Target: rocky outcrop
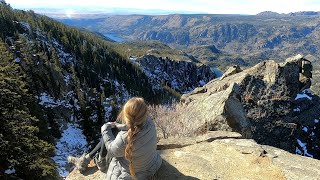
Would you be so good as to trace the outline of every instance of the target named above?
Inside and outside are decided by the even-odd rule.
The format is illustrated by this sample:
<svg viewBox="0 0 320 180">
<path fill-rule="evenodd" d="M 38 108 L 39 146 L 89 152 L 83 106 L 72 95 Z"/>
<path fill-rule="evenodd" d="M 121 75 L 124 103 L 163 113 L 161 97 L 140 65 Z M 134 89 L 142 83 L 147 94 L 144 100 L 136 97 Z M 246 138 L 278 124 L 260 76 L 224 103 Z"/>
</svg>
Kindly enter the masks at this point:
<svg viewBox="0 0 320 180">
<path fill-rule="evenodd" d="M 159 151 L 163 160 L 162 166 L 156 174 L 154 179 L 163 180 L 186 179 L 192 180 L 199 179 L 207 180 L 218 179 L 226 179 L 230 180 L 243 179 L 255 179 L 272 180 L 276 179 L 309 180 L 317 179 L 320 174 L 320 161 L 313 159 L 292 154 L 287 152 L 270 146 L 260 145 L 253 140 L 247 139 L 243 139 L 240 134 L 233 132 L 214 131 L 195 138 L 176 138 L 161 140 L 158 145 Z M 91 179 L 100 180 L 105 179 L 105 174 L 99 171 L 91 163 L 91 167 L 83 175 L 74 170 L 67 178 L 67 180 Z"/>
<path fill-rule="evenodd" d="M 221 79 L 225 79 L 224 78 L 240 72 L 242 71 L 240 67 L 238 65 L 234 65 L 236 66 L 231 67 L 222 75 Z"/>
<path fill-rule="evenodd" d="M 146 55 L 142 57 L 135 59 L 130 59 L 140 65 L 143 69 L 145 73 L 149 78 L 149 79 L 156 89 L 161 89 L 164 85 L 180 93 L 187 93 L 191 91 L 197 87 L 205 85 L 208 82 L 216 77 L 215 73 L 208 66 L 204 65 L 198 65 L 194 63 L 185 61 L 173 61 L 167 57 L 163 58 L 161 57 L 159 58 L 152 55 Z"/>
<path fill-rule="evenodd" d="M 298 121 L 296 115 L 293 110 L 295 103 L 295 98 L 302 87 L 298 77 L 302 74 L 302 68 L 300 62 L 305 61 L 302 56 L 300 56 L 279 64 L 271 60 L 260 63 L 253 67 L 245 70 L 236 74 L 224 75 L 224 78 L 216 79 L 210 82 L 200 89 L 182 96 L 181 101 L 182 111 L 177 119 L 189 120 L 191 116 L 193 125 L 197 127 L 199 132 L 203 132 L 206 130 L 223 130 L 240 132 L 245 137 L 251 137 L 259 143 L 275 146 L 289 151 L 294 152 L 296 140 L 294 137 Z M 308 119 L 316 118 L 320 117 L 319 112 L 313 110 Z"/>
</svg>

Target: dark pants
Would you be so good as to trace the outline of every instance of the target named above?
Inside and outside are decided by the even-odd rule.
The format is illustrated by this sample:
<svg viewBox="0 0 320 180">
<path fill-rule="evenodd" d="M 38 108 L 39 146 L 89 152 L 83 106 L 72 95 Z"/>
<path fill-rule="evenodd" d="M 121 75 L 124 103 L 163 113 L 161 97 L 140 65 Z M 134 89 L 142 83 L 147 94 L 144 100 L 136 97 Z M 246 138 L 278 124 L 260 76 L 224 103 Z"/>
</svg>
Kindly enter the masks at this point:
<svg viewBox="0 0 320 180">
<path fill-rule="evenodd" d="M 104 143 L 103 139 L 102 137 L 100 141 L 96 146 L 89 154 L 90 158 L 92 159 L 96 153 L 100 148 L 99 156 L 101 157 L 105 157 L 107 154 L 107 150 Z"/>
<path fill-rule="evenodd" d="M 99 156 L 102 157 L 106 157 L 107 153 L 107 150 L 105 146 L 103 138 L 101 138 L 99 143 L 96 146 L 89 154 L 90 158 L 92 159 L 98 151 L 100 148 Z M 112 132 L 115 136 L 117 135 L 119 131 L 115 128 L 114 129 L 113 127 Z"/>
</svg>

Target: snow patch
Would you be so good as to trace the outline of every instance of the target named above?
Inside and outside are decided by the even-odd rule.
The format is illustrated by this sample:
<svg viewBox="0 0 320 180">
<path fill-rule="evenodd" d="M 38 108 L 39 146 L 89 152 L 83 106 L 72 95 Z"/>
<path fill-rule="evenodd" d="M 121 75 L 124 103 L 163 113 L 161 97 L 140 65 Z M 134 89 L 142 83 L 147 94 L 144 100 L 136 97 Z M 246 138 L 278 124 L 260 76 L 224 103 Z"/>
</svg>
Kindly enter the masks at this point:
<svg viewBox="0 0 320 180">
<path fill-rule="evenodd" d="M 10 175 L 11 174 L 15 174 L 16 171 L 14 167 L 9 167 L 9 169 L 5 170 L 5 172 L 3 173 Z"/>
<path fill-rule="evenodd" d="M 294 99 L 297 100 L 303 98 L 308 98 L 309 100 L 313 100 L 311 99 L 313 98 L 304 93 L 299 94 L 301 93 L 297 94 L 296 98 Z"/>
<path fill-rule="evenodd" d="M 133 62 L 135 62 L 137 59 L 137 57 L 135 56 L 130 56 L 129 59 Z"/>
<path fill-rule="evenodd" d="M 106 106 L 104 107 L 105 113 L 105 120 L 109 119 L 111 115 L 112 110 L 113 110 L 112 106 Z"/>
<path fill-rule="evenodd" d="M 77 108 L 75 109 L 79 111 L 80 109 L 80 107 L 78 99 L 75 98 L 74 101 L 74 107 Z"/>
<path fill-rule="evenodd" d="M 92 122 L 97 122 L 98 118 L 97 112 L 96 114 L 94 111 L 94 114 L 93 112 L 89 118 Z"/>
<path fill-rule="evenodd" d="M 200 86 L 204 86 L 206 83 L 204 80 L 200 80 L 199 83 Z"/>
<path fill-rule="evenodd" d="M 302 155 L 313 158 L 313 155 L 312 155 L 307 152 L 307 148 L 306 147 L 307 143 L 303 143 L 301 140 L 297 139 L 297 141 L 300 147 L 301 147 L 303 151 L 304 152 L 300 154 Z"/>
<path fill-rule="evenodd" d="M 105 112 L 105 118 L 104 118 L 107 122 L 111 116 L 111 115 L 113 108 L 112 109 L 113 99 L 111 98 L 106 98 L 103 103 L 103 105 Z"/>
<path fill-rule="evenodd" d="M 298 148 L 296 146 L 296 153 L 302 155 L 302 151 Z"/>
<path fill-rule="evenodd" d="M 305 126 L 302 130 L 306 132 L 308 132 L 308 128 L 306 127 Z"/>
<path fill-rule="evenodd" d="M 30 31 L 31 29 L 29 23 L 25 22 L 20 22 L 20 23 L 24 29 L 24 30 L 28 31 L 26 30 Z"/>
<path fill-rule="evenodd" d="M 317 119 L 314 120 L 315 123 L 319 123 L 319 120 Z"/>
<path fill-rule="evenodd" d="M 59 44 L 57 40 L 53 40 L 52 42 L 57 51 L 58 56 L 61 63 L 64 64 L 69 63 L 73 63 L 75 58 L 72 54 L 64 52 L 63 47 L 61 44 Z"/>
<path fill-rule="evenodd" d="M 174 89 L 179 89 L 179 84 L 176 79 L 173 79 L 171 83 L 171 87 Z"/>
<path fill-rule="evenodd" d="M 69 172 L 66 168 L 67 163 L 68 165 L 67 158 L 70 155 L 76 156 L 80 156 L 80 153 L 87 151 L 87 143 L 86 138 L 83 134 L 82 130 L 79 128 L 77 124 L 70 124 L 70 122 L 67 126 L 67 129 L 63 131 L 62 136 L 58 141 L 55 147 L 55 156 L 52 158 L 58 166 L 58 171 L 60 175 L 60 176 L 65 177 L 69 174 Z"/>
<path fill-rule="evenodd" d="M 53 108 L 59 106 L 64 106 L 69 109 L 71 109 L 71 104 L 67 103 L 63 100 L 55 99 L 49 95 L 45 92 L 44 92 L 39 95 L 41 96 L 35 96 L 36 99 L 39 99 L 39 105 L 41 105 L 47 108 Z"/>
<path fill-rule="evenodd" d="M 15 59 L 15 63 L 20 63 L 21 61 L 21 59 L 19 57 Z"/>
<path fill-rule="evenodd" d="M 301 111 L 299 107 L 292 110 L 295 112 L 300 112 Z"/>
<path fill-rule="evenodd" d="M 64 76 L 64 80 L 67 86 L 68 85 L 69 85 L 71 80 L 71 76 L 69 74 Z"/>
</svg>

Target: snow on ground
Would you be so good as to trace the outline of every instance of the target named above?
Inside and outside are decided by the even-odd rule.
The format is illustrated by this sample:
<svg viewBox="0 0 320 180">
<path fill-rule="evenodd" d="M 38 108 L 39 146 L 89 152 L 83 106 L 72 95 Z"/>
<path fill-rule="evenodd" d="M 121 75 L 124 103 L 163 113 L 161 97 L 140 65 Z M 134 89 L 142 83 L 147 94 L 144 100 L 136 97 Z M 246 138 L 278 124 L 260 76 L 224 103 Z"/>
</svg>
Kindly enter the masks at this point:
<svg viewBox="0 0 320 180">
<path fill-rule="evenodd" d="M 78 99 L 75 98 L 74 101 L 74 107 L 77 108 L 75 109 L 79 111 L 80 109 L 80 107 Z"/>
<path fill-rule="evenodd" d="M 20 63 L 21 61 L 21 60 L 18 56 L 15 60 L 16 63 Z"/>
<path fill-rule="evenodd" d="M 206 83 L 204 80 L 200 80 L 199 83 L 200 86 L 204 86 Z"/>
<path fill-rule="evenodd" d="M 171 83 L 171 87 L 174 89 L 179 89 L 179 84 L 176 79 L 173 79 Z"/>
<path fill-rule="evenodd" d="M 97 122 L 98 118 L 98 116 L 96 112 L 94 112 L 90 115 L 89 119 L 93 122 Z"/>
<path fill-rule="evenodd" d="M 26 31 L 30 31 L 31 29 L 29 23 L 25 22 L 20 22 L 20 23 L 24 29 Z"/>
<path fill-rule="evenodd" d="M 54 107 L 61 106 L 61 105 L 66 107 L 70 109 L 72 107 L 71 104 L 67 103 L 63 100 L 55 99 L 46 93 L 44 92 L 39 95 L 41 96 L 35 96 L 35 98 L 40 100 L 39 104 L 47 108 L 52 107 L 50 108 Z"/>
<path fill-rule="evenodd" d="M 301 93 L 297 94 L 297 95 L 295 99 L 296 100 L 303 98 L 309 98 L 307 99 L 312 100 L 312 97 L 311 97 L 306 94 L 302 93 L 300 94 Z"/>
<path fill-rule="evenodd" d="M 64 48 L 61 44 L 60 45 L 58 41 L 54 39 L 52 42 L 57 51 L 58 56 L 61 63 L 63 64 L 75 62 L 74 61 L 75 58 L 73 54 L 68 53 L 64 52 Z"/>
<path fill-rule="evenodd" d="M 10 167 L 9 169 L 5 170 L 5 172 L 3 173 L 10 175 L 11 174 L 15 174 L 16 171 L 14 167 Z"/>
<path fill-rule="evenodd" d="M 67 86 L 68 85 L 69 85 L 71 80 L 72 80 L 70 75 L 68 74 L 64 76 L 64 80 Z"/>
<path fill-rule="evenodd" d="M 307 127 L 303 127 L 303 129 L 302 130 L 306 132 L 308 132 L 308 128 Z"/>
<path fill-rule="evenodd" d="M 114 80 L 114 83 L 116 88 L 116 92 L 118 92 L 116 97 L 116 101 L 118 105 L 120 105 L 119 109 L 130 97 L 131 97 L 126 87 L 125 88 L 125 84 L 123 83 L 120 84 L 118 81 L 119 80 Z"/>
<path fill-rule="evenodd" d="M 309 98 L 307 99 L 312 100 L 312 97 L 310 97 L 311 94 L 311 96 L 314 94 L 312 90 L 308 89 L 306 89 L 302 92 L 297 94 L 297 95 L 295 99 L 296 100 L 303 98 Z"/>
<path fill-rule="evenodd" d="M 307 152 L 307 148 L 306 147 L 307 143 L 303 143 L 301 140 L 297 139 L 297 141 L 300 147 L 302 148 L 303 152 L 302 152 L 297 148 L 296 147 L 296 153 L 299 154 L 306 156 L 314 158 L 313 157 L 313 155 L 312 155 Z M 297 150 L 298 149 L 298 152 Z"/>
<path fill-rule="evenodd" d="M 113 110 L 112 106 L 113 100 L 112 98 L 106 98 L 103 103 L 103 105 L 105 112 L 105 118 L 104 118 L 107 122 L 111 116 L 112 110 Z"/>
<path fill-rule="evenodd" d="M 295 112 L 300 112 L 301 111 L 299 107 L 292 110 Z"/>
<path fill-rule="evenodd" d="M 104 107 L 105 113 L 105 118 L 103 119 L 108 120 L 110 118 L 112 111 L 112 106 L 106 106 Z"/>
<path fill-rule="evenodd" d="M 66 168 L 67 163 L 67 157 L 70 155 L 76 156 L 80 156 L 80 155 L 88 150 L 86 138 L 83 134 L 82 130 L 75 124 L 70 124 L 70 122 L 67 126 L 67 129 L 63 130 L 62 137 L 58 140 L 56 145 L 55 148 L 56 155 L 52 158 L 58 166 L 58 171 L 60 175 L 60 176 L 65 177 L 69 174 L 69 172 Z"/>
</svg>

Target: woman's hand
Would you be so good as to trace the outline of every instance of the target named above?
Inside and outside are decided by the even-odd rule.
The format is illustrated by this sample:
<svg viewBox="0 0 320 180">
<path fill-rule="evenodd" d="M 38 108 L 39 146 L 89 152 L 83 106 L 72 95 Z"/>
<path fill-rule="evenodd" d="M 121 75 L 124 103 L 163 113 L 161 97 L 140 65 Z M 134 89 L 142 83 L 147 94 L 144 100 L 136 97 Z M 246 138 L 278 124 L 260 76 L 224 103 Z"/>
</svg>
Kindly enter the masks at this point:
<svg viewBox="0 0 320 180">
<path fill-rule="evenodd" d="M 118 130 L 127 131 L 128 129 L 127 125 L 123 124 L 116 123 L 115 125 Z"/>
<path fill-rule="evenodd" d="M 113 122 L 108 122 L 104 124 L 101 128 L 101 133 L 102 133 L 106 130 L 116 127 L 115 123 Z"/>
</svg>

